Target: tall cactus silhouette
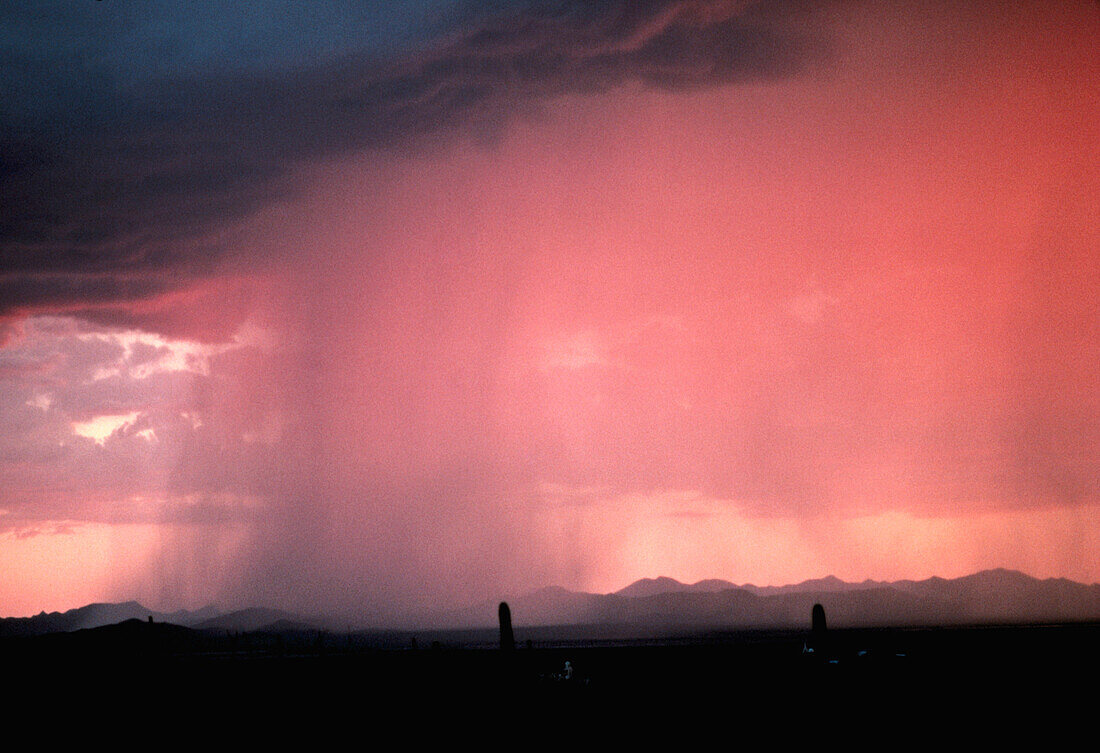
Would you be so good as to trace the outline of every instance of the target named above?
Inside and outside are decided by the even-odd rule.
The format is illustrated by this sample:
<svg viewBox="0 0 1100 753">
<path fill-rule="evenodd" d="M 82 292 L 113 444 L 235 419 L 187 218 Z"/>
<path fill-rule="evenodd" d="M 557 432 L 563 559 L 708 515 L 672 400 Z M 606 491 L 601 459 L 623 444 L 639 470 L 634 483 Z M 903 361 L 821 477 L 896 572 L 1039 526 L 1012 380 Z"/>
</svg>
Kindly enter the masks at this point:
<svg viewBox="0 0 1100 753">
<path fill-rule="evenodd" d="M 510 609 L 506 602 L 501 602 L 498 609 L 500 640 L 500 647 L 502 651 L 511 652 L 514 648 L 514 637 L 513 633 Z"/>
<path fill-rule="evenodd" d="M 821 652 L 827 649 L 827 643 L 828 639 L 825 612 L 823 606 L 819 603 L 813 605 L 811 616 L 811 647 L 817 652 Z"/>
<path fill-rule="evenodd" d="M 811 615 L 812 623 L 812 632 L 815 637 L 824 637 L 827 629 L 825 613 L 822 605 L 818 603 L 813 606 Z"/>
</svg>

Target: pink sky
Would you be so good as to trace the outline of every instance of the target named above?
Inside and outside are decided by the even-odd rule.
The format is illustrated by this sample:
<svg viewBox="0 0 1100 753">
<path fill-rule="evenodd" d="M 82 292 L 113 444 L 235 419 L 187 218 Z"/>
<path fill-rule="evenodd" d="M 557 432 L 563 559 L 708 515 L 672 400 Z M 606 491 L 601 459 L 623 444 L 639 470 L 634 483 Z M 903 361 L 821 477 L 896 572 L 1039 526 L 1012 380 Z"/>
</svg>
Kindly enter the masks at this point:
<svg viewBox="0 0 1100 753">
<path fill-rule="evenodd" d="M 1100 582 L 1100 252 L 1100 59 L 1095 55 L 1100 15 L 1094 3 L 1042 3 L 946 10 L 939 2 L 887 9 L 856 2 L 793 17 L 829 44 L 795 70 L 703 85 L 665 86 L 628 78 L 588 90 L 555 89 L 517 104 L 505 119 L 392 144 L 384 140 L 293 160 L 275 193 L 186 241 L 231 249 L 208 267 L 195 263 L 180 280 L 90 303 L 74 296 L 10 308 L 1 356 L 0 613 L 14 616 L 106 599 L 138 598 L 155 607 L 256 604 L 361 614 L 381 621 L 411 610 L 503 597 L 547 584 L 605 592 L 654 575 L 777 585 L 832 573 L 847 580 L 953 577 L 991 566 Z M 668 3 L 687 30 L 706 29 L 720 4 Z"/>
</svg>

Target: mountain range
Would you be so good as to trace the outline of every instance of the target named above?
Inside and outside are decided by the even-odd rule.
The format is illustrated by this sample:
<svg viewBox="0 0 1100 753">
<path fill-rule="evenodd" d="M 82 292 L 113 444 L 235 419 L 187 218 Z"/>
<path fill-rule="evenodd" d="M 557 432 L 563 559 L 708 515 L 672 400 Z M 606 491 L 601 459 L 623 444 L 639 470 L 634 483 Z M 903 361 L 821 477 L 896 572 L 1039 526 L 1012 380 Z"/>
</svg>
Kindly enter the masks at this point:
<svg viewBox="0 0 1100 753">
<path fill-rule="evenodd" d="M 120 603 L 96 603 L 63 612 L 42 613 L 26 618 L 0 618 L 0 637 L 41 635 L 89 629 L 118 624 L 130 620 L 153 621 L 159 623 L 167 623 L 202 630 L 249 632 L 261 630 L 278 623 L 292 623 L 306 628 L 311 627 L 303 618 L 284 611 L 260 608 L 252 608 L 223 613 L 213 606 L 191 611 L 160 612 L 148 609 L 136 600 Z"/>
<path fill-rule="evenodd" d="M 508 600 L 516 627 L 567 625 L 625 626 L 636 630 L 660 632 L 693 629 L 805 628 L 813 604 L 822 603 L 831 627 L 912 626 L 1100 621 L 1100 587 L 1061 579 L 1037 579 L 1016 571 L 996 569 L 954 579 L 846 582 L 832 576 L 791 585 L 763 587 L 711 579 L 688 585 L 667 577 L 640 580 L 616 592 L 604 595 L 548 587 Z M 252 608 L 223 613 L 212 607 L 166 613 L 149 610 L 135 600 L 117 604 L 92 604 L 76 609 L 21 618 L 0 618 L 0 637 L 39 635 L 93 628 L 135 619 L 180 625 L 200 630 L 242 632 L 322 629 L 330 622 L 322 618 L 302 616 L 274 609 Z M 497 623 L 497 600 L 462 609 L 426 614 L 407 627 L 421 629 L 457 629 L 494 627 Z"/>
<path fill-rule="evenodd" d="M 1064 579 L 1037 579 L 1017 571 L 994 569 L 954 579 L 846 582 L 832 576 L 785 586 L 738 585 L 722 580 L 705 580 L 690 585 L 666 577 L 640 580 L 614 593 L 601 595 L 548 587 L 509 601 L 514 623 L 518 626 L 557 625 L 635 625 L 663 629 L 690 628 L 771 628 L 804 627 L 814 603 L 822 603 L 832 627 L 911 626 L 1092 621 L 1100 620 L 1100 584 L 1085 585 Z M 488 627 L 496 624 L 496 602 L 435 616 L 439 626 Z"/>
</svg>

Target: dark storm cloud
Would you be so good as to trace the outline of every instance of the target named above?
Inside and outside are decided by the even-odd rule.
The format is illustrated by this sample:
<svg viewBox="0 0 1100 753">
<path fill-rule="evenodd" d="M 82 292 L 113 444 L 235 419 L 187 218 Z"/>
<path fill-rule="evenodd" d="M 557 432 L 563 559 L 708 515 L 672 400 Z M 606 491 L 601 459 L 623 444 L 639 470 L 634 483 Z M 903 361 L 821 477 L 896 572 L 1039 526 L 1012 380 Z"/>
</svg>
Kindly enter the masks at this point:
<svg viewBox="0 0 1100 753">
<path fill-rule="evenodd" d="M 4 102 L 0 115 L 0 322 L 36 312 L 69 311 L 100 321 L 163 330 L 172 327 L 173 313 L 140 311 L 133 304 L 212 280 L 234 252 L 215 233 L 292 188 L 288 173 L 295 164 L 357 150 L 401 146 L 434 134 L 492 135 L 510 117 L 560 93 L 601 91 L 631 81 L 679 89 L 792 74 L 818 48 L 782 20 L 774 5 L 740 10 L 730 3 L 677 0 L 618 2 L 537 2 L 496 14 L 459 14 L 466 22 L 414 53 L 404 50 L 396 63 L 354 47 L 346 30 L 338 36 L 344 42 L 323 48 L 316 29 L 287 26 L 267 35 L 255 34 L 246 50 L 222 55 L 187 53 L 186 39 L 173 38 L 128 5 L 88 4 L 71 13 L 6 11 L 9 33 L 0 37 L 0 69 Z M 220 9 L 226 17 L 206 19 L 216 31 L 219 20 L 248 24 L 239 11 Z M 193 30 L 196 48 L 214 32 Z M 152 12 L 171 22 L 168 5 Z M 192 335 L 218 337 L 217 326 Z M 317 28 L 341 29 L 330 17 Z M 375 36 L 367 42 L 388 52 Z"/>
</svg>

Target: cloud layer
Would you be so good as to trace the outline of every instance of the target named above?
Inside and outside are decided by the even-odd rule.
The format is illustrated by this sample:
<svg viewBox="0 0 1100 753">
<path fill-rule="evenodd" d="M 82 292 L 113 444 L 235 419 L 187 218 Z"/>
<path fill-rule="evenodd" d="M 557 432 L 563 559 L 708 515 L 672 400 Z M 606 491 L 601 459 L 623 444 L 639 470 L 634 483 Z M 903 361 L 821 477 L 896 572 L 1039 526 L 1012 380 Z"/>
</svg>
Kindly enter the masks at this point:
<svg viewBox="0 0 1100 753">
<path fill-rule="evenodd" d="M 106 323 L 158 329 L 184 327 L 191 302 L 172 299 L 181 290 L 200 297 L 227 265 L 263 266 L 262 252 L 224 234 L 227 226 L 292 190 L 295 166 L 364 149 L 396 149 L 464 133 L 490 139 L 511 117 L 531 111 L 548 98 L 570 92 L 601 92 L 635 79 L 660 87 L 695 87 L 782 76 L 795 72 L 812 49 L 801 33 L 749 5 L 665 0 L 657 2 L 530 3 L 500 15 L 453 13 L 463 24 L 414 49 L 385 50 L 346 43 L 317 55 L 300 39 L 340 25 L 323 14 L 298 27 L 277 22 L 293 9 L 278 11 L 267 36 L 241 28 L 242 37 L 262 36 L 264 55 L 232 49 L 233 38 L 210 38 L 208 55 L 187 54 L 162 39 L 173 65 L 164 63 L 162 50 L 118 19 L 134 10 L 124 3 L 90 7 L 47 25 L 44 8 L 11 8 L 3 60 L 9 107 L 2 115 L 0 201 L 5 207 L 0 226 L 0 318 L 61 310 Z M 187 334 L 224 339 L 241 318 L 231 311 L 222 327 L 213 321 Z M 116 52 L 119 45 L 135 45 L 135 59 L 129 63 Z M 226 26 L 233 30 L 235 11 L 216 5 Z M 352 17 L 345 23 L 369 29 L 371 19 Z M 155 10 L 170 22 L 171 7 Z"/>
</svg>

